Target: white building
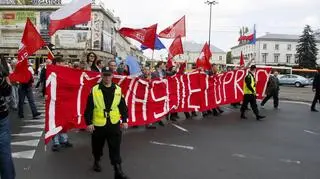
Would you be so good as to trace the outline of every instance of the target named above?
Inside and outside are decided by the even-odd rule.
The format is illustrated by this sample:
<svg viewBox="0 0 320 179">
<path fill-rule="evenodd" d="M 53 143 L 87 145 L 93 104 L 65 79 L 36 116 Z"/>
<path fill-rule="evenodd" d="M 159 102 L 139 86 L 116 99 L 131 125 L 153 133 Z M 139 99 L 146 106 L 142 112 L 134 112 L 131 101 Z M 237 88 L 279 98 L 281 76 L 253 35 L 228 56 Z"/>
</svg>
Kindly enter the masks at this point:
<svg viewBox="0 0 320 179">
<path fill-rule="evenodd" d="M 258 38 L 255 45 L 249 44 L 241 44 L 237 46 L 231 48 L 232 55 L 234 64 L 239 64 L 240 56 L 242 50 L 246 62 L 252 58 L 255 57 L 254 63 L 258 65 L 262 65 L 279 66 L 277 65 L 286 66 L 294 66 L 298 64 L 296 50 L 298 43 L 299 35 L 278 34 L 273 34 L 267 33 L 267 34 Z M 320 39 L 316 37 L 317 41 L 317 46 L 320 50 Z M 318 54 L 318 64 L 320 64 L 320 57 Z"/>
<path fill-rule="evenodd" d="M 184 53 L 184 54 L 177 58 L 183 60 L 187 60 L 188 63 L 193 64 L 195 63 L 197 58 L 199 57 L 201 52 L 204 45 L 205 44 L 201 44 L 187 41 L 183 43 Z M 219 64 L 221 65 L 225 65 L 226 63 L 226 52 L 218 48 L 213 45 L 211 45 L 211 49 L 210 47 L 212 54 L 211 63 Z"/>
</svg>

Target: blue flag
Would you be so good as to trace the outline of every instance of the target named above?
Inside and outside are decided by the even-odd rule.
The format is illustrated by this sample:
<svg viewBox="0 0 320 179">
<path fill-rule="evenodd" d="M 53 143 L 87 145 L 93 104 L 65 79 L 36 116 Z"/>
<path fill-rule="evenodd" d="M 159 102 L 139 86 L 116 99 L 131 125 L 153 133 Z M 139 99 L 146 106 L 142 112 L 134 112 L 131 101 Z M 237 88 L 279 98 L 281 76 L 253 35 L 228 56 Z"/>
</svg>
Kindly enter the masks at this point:
<svg viewBox="0 0 320 179">
<path fill-rule="evenodd" d="M 142 73 L 140 66 L 140 65 L 137 60 L 136 57 L 130 56 L 129 55 L 126 59 L 126 64 L 128 67 L 130 74 L 128 75 L 133 76 L 135 76 L 136 77 L 141 75 Z"/>
<path fill-rule="evenodd" d="M 158 37 L 157 35 L 155 42 L 155 50 L 159 50 L 167 48 L 163 45 L 163 44 Z M 149 48 L 143 45 L 141 45 L 141 50 L 145 50 Z"/>
</svg>

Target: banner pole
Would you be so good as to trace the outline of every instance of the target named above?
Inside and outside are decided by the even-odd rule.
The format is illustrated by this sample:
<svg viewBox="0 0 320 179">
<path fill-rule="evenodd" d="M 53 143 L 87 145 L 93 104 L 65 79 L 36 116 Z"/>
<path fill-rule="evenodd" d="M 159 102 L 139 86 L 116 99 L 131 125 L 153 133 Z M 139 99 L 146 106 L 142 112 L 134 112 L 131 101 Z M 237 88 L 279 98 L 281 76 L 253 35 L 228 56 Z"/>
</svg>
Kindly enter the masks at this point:
<svg viewBox="0 0 320 179">
<path fill-rule="evenodd" d="M 45 46 L 49 53 L 54 57 L 54 55 L 48 46 Z"/>
</svg>

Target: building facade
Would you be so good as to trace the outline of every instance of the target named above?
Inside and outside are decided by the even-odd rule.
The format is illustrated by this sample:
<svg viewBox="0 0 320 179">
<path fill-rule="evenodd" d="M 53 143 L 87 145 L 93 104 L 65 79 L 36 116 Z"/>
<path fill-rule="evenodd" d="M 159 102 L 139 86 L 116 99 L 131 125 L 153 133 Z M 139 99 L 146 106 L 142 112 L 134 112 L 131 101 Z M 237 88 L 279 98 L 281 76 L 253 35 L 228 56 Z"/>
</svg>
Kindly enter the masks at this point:
<svg viewBox="0 0 320 179">
<path fill-rule="evenodd" d="M 241 50 L 247 63 L 251 58 L 255 58 L 254 63 L 258 65 L 279 66 L 294 66 L 298 65 L 297 54 L 296 48 L 297 48 L 299 37 L 298 35 L 274 34 L 267 33 L 266 35 L 257 38 L 256 44 L 241 44 L 237 46 L 231 48 L 231 51 L 234 64 L 239 64 Z M 317 47 L 320 49 L 320 38 L 316 38 Z M 320 57 L 318 54 L 317 63 L 320 64 Z"/>
<path fill-rule="evenodd" d="M 187 60 L 187 61 L 189 65 L 189 69 L 192 63 L 193 65 L 199 57 L 201 52 L 204 45 L 202 44 L 191 42 L 184 42 L 183 45 L 184 50 L 184 54 L 177 57 L 177 59 L 182 61 Z M 211 45 L 212 58 L 211 58 L 210 62 L 213 63 L 221 65 L 226 65 L 226 52 L 218 48 L 213 45 Z"/>
</svg>

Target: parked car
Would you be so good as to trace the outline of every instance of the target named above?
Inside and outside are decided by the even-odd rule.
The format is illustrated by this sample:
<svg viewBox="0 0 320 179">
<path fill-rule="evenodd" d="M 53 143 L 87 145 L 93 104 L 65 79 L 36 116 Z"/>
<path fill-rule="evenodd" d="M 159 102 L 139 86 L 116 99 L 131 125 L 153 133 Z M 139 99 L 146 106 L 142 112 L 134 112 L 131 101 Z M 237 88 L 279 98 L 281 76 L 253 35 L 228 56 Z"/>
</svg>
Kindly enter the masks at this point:
<svg viewBox="0 0 320 179">
<path fill-rule="evenodd" d="M 299 75 L 294 75 L 289 74 L 285 75 L 280 75 L 278 76 L 280 85 L 293 85 L 297 87 L 302 87 L 307 86 L 311 84 L 311 81 L 308 79 L 304 77 Z"/>
</svg>

